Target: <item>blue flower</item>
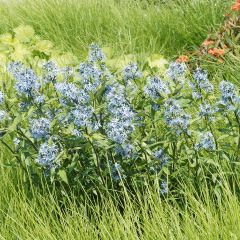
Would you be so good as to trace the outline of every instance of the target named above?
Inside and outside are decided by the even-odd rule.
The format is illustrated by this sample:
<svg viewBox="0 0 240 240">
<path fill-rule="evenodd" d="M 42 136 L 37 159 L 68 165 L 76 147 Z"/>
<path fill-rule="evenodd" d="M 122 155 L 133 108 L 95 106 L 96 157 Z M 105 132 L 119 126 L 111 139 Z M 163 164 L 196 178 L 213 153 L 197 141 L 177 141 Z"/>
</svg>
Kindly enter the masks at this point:
<svg viewBox="0 0 240 240">
<path fill-rule="evenodd" d="M 188 81 L 189 86 L 192 88 L 192 98 L 196 100 L 200 99 L 202 96 L 202 95 L 198 90 L 196 84 L 195 84 L 190 81 Z"/>
<path fill-rule="evenodd" d="M 101 84 L 101 80 L 103 75 L 102 71 L 98 70 L 92 63 L 81 63 L 80 66 L 79 70 L 80 76 L 83 81 L 83 84 L 84 88 L 86 91 L 95 93 L 100 85 Z"/>
<path fill-rule="evenodd" d="M 157 77 L 148 77 L 147 80 L 147 84 L 144 89 L 145 94 L 147 94 L 150 98 L 155 99 L 157 99 L 166 95 L 170 94 L 170 91 L 167 83 L 166 83 L 162 80 Z"/>
<path fill-rule="evenodd" d="M 52 167 L 57 166 L 56 159 L 59 153 L 59 149 L 57 145 L 54 143 L 50 144 L 48 143 L 44 143 L 40 146 L 37 161 L 37 163 L 44 167 L 50 168 L 54 168 Z"/>
<path fill-rule="evenodd" d="M 160 105 L 155 103 L 153 103 L 152 105 L 151 103 L 151 108 L 155 111 L 161 110 L 160 109 Z"/>
<path fill-rule="evenodd" d="M 43 75 L 45 76 L 44 77 L 43 79 L 45 83 L 55 82 L 58 74 L 59 72 L 59 71 L 58 67 L 56 63 L 52 61 L 50 61 L 48 62 L 43 65 L 43 70 L 47 73 Z"/>
<path fill-rule="evenodd" d="M 163 196 L 164 195 L 168 193 L 168 185 L 166 180 L 163 180 L 160 185 L 160 192 Z"/>
<path fill-rule="evenodd" d="M 202 70 L 201 68 L 197 68 L 194 72 L 193 74 L 193 78 L 194 78 L 196 82 L 198 87 L 202 90 L 203 90 L 207 93 L 208 93 L 213 91 L 213 86 L 210 82 L 208 78 L 208 74 L 206 70 Z"/>
<path fill-rule="evenodd" d="M 68 67 L 66 67 L 61 70 L 61 71 L 63 75 L 65 80 L 67 80 L 71 77 L 74 76 L 74 68 Z"/>
<path fill-rule="evenodd" d="M 72 134 L 74 136 L 80 138 L 84 137 L 83 136 L 82 132 L 76 129 L 73 129 Z"/>
<path fill-rule="evenodd" d="M 142 75 L 138 68 L 137 64 L 133 63 L 131 63 L 125 67 L 123 71 L 123 77 L 126 83 L 133 81 L 133 80 L 141 78 Z"/>
<path fill-rule="evenodd" d="M 0 122 L 2 122 L 5 118 L 7 113 L 5 112 L 7 111 L 1 110 L 0 111 Z"/>
<path fill-rule="evenodd" d="M 10 74 L 11 72 L 16 81 L 15 83 L 15 87 L 18 93 L 21 94 L 28 96 L 33 96 L 37 93 L 41 86 L 38 78 L 32 69 L 23 68 L 21 64 L 17 63 L 13 63 L 8 66 L 8 67 Z"/>
<path fill-rule="evenodd" d="M 120 181 L 122 179 L 126 178 L 125 174 L 124 176 L 124 171 L 119 163 L 114 163 L 112 167 L 112 177 L 114 181 Z"/>
<path fill-rule="evenodd" d="M 107 125 L 107 134 L 109 138 L 116 142 L 120 144 L 122 144 L 127 142 L 130 135 L 133 132 L 134 128 L 133 124 L 132 124 L 129 122 L 125 122 L 118 118 L 112 118 L 110 122 Z"/>
<path fill-rule="evenodd" d="M 20 143 L 21 142 L 19 138 L 15 138 L 14 137 L 13 142 L 16 148 L 17 147 L 18 147 Z"/>
<path fill-rule="evenodd" d="M 237 91 L 235 85 L 231 83 L 226 81 L 222 81 L 219 86 L 221 93 L 221 101 L 220 103 L 226 106 L 228 110 L 235 110 L 235 105 L 238 103 L 240 103 L 240 98 L 237 93 Z"/>
<path fill-rule="evenodd" d="M 89 99 L 89 95 L 83 90 L 78 89 L 76 85 L 72 83 L 58 83 L 56 84 L 55 85 L 56 91 L 58 92 L 69 101 L 76 104 L 80 103 L 84 103 L 88 101 Z"/>
<path fill-rule="evenodd" d="M 216 146 L 214 138 L 211 132 L 203 132 L 205 133 L 201 133 L 199 139 L 200 139 L 198 143 L 195 146 L 196 149 L 199 150 L 215 151 L 216 150 Z"/>
<path fill-rule="evenodd" d="M 0 103 L 1 105 L 4 101 L 4 95 L 2 91 L 0 91 Z"/>
<path fill-rule="evenodd" d="M 163 167 L 169 162 L 170 158 L 165 152 L 163 149 L 160 149 L 156 151 L 153 153 L 153 155 L 156 159 L 160 161 L 160 169 L 162 169 L 162 167 Z"/>
<path fill-rule="evenodd" d="M 104 60 L 105 58 L 105 56 L 101 49 L 97 44 L 94 43 L 90 45 L 89 57 L 88 55 L 88 57 L 90 62 L 100 62 Z"/>
<path fill-rule="evenodd" d="M 181 134 L 183 132 L 188 132 L 188 127 L 189 129 L 190 123 L 191 115 L 185 113 L 183 109 L 176 101 L 176 100 L 170 98 L 170 99 L 167 100 L 164 105 L 166 110 L 165 111 L 164 115 L 166 123 L 175 131 L 177 135 Z"/>
<path fill-rule="evenodd" d="M 20 62 L 10 62 L 12 63 L 8 64 L 7 68 L 8 72 L 9 72 L 13 75 L 22 70 L 23 68 L 23 64 Z"/>
<path fill-rule="evenodd" d="M 38 95 L 40 96 L 36 96 L 34 99 L 34 103 L 35 102 L 38 104 L 44 103 L 45 99 L 45 96 L 43 95 Z"/>
<path fill-rule="evenodd" d="M 173 63 L 170 63 L 169 67 L 166 72 L 167 76 L 171 79 L 177 84 L 179 84 L 177 83 L 183 84 L 184 78 L 185 72 L 186 74 L 187 67 L 185 63 L 171 62 Z"/>
<path fill-rule="evenodd" d="M 128 159 L 131 158 L 135 158 L 136 156 L 136 152 L 134 150 L 134 146 L 131 144 L 127 143 L 122 145 L 117 145 L 115 151 L 116 149 L 116 153 L 121 155 L 123 157 Z"/>
<path fill-rule="evenodd" d="M 74 110 L 71 111 L 71 115 L 73 119 L 74 124 L 79 127 L 87 127 L 92 128 L 92 119 L 94 111 L 94 109 L 90 106 L 84 105 L 76 107 Z"/>
<path fill-rule="evenodd" d="M 38 139 L 44 138 L 48 138 L 50 133 L 50 129 L 51 123 L 49 119 L 45 118 L 38 118 L 40 119 L 35 119 L 31 120 L 30 125 L 31 131 L 33 138 Z"/>
<path fill-rule="evenodd" d="M 216 106 L 215 108 L 205 101 L 205 102 L 202 103 L 204 104 L 200 104 L 199 109 L 199 116 L 204 118 L 208 118 L 210 120 L 214 120 L 214 116 L 215 114 L 218 110 L 218 109 Z"/>
</svg>

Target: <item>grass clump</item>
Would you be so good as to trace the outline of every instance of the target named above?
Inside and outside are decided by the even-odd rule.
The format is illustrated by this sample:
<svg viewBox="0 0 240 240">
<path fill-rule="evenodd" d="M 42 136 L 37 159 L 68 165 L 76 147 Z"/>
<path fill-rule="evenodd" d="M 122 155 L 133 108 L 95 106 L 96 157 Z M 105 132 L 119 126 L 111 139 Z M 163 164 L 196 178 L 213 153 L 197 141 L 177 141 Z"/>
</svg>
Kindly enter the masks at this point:
<svg viewBox="0 0 240 240">
<path fill-rule="evenodd" d="M 0 21 L 0 31 L 5 32 L 21 24 L 29 24 L 44 38 L 52 41 L 56 44 L 62 46 L 65 50 L 69 50 L 80 54 L 85 51 L 91 42 L 97 42 L 102 46 L 111 46 L 118 55 L 129 53 L 161 53 L 169 56 L 174 55 L 183 50 L 190 49 L 195 45 L 199 45 L 205 37 L 209 30 L 218 25 L 223 21 L 223 15 L 230 5 L 231 1 L 198 0 L 194 1 L 182 0 L 171 0 L 164 3 L 161 1 L 137 1 L 133 0 L 129 1 L 125 0 L 121 1 L 107 0 L 100 1 L 92 0 L 82 0 L 84 1 L 71 0 L 65 1 L 61 0 L 39 1 L 21 0 L 23 1 L 10 1 L 0 4 L 0 11 L 2 17 Z"/>
<path fill-rule="evenodd" d="M 53 192 L 47 191 L 48 187 L 43 185 L 44 192 L 40 193 L 39 189 L 29 189 L 21 177 L 21 173 L 16 170 L 1 166 L 1 172 L 2 180 L 0 183 L 0 238 L 5 239 L 102 239 L 213 239 L 238 239 L 240 232 L 240 217 L 238 213 L 240 210 L 240 206 L 237 194 L 229 188 L 228 184 L 223 180 L 222 184 L 223 186 L 218 192 L 214 192 L 206 187 L 202 187 L 201 194 L 196 194 L 194 188 L 189 185 L 178 189 L 182 196 L 180 201 L 171 196 L 166 199 L 162 199 L 158 193 L 158 188 L 154 189 L 150 189 L 146 188 L 144 196 L 140 192 L 136 191 L 136 196 L 126 192 L 122 195 L 121 201 L 111 196 L 118 195 L 109 192 L 101 196 L 101 200 L 93 202 L 86 200 L 76 199 L 70 201 L 68 197 L 59 202 Z M 18 183 L 13 184 L 13 180 L 18 175 Z"/>
</svg>

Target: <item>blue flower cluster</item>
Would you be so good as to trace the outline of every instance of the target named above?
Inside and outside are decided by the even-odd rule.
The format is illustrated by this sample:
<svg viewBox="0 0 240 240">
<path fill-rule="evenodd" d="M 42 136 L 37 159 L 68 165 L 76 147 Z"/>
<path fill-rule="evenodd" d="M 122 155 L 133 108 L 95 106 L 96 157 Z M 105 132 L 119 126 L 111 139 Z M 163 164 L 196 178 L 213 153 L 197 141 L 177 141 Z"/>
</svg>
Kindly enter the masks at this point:
<svg viewBox="0 0 240 240">
<path fill-rule="evenodd" d="M 43 76 L 43 80 L 45 83 L 56 82 L 57 76 L 59 72 L 59 69 L 56 63 L 52 61 L 50 61 L 48 62 L 43 65 L 43 69 L 45 73 Z"/>
<path fill-rule="evenodd" d="M 115 150 L 117 154 L 121 155 L 122 157 L 127 159 L 132 158 L 136 158 L 137 156 L 137 152 L 136 154 L 135 149 L 133 145 L 129 143 L 121 145 L 117 145 Z"/>
<path fill-rule="evenodd" d="M 7 111 L 1 110 L 0 111 L 0 122 L 2 122 L 5 118 L 7 113 L 5 112 Z"/>
<path fill-rule="evenodd" d="M 160 192 L 162 195 L 166 195 L 168 192 L 168 185 L 166 180 L 163 180 L 160 185 Z"/>
<path fill-rule="evenodd" d="M 196 100 L 197 100 L 201 98 L 202 96 L 201 92 L 199 91 L 196 84 L 190 81 L 188 81 L 189 87 L 190 85 L 192 92 L 191 90 L 192 98 Z"/>
<path fill-rule="evenodd" d="M 207 118 L 208 120 L 213 121 L 215 118 L 215 116 L 214 116 L 219 109 L 215 106 L 215 107 L 209 104 L 208 102 L 204 101 L 203 104 L 200 104 L 199 109 L 199 116 L 202 118 Z"/>
<path fill-rule="evenodd" d="M 38 139 L 44 138 L 48 138 L 50 133 L 51 121 L 49 119 L 45 118 L 41 117 L 43 118 L 36 119 L 32 119 L 30 122 L 30 127 L 33 138 Z"/>
<path fill-rule="evenodd" d="M 4 101 L 4 95 L 2 91 L 0 91 L 0 103 L 1 105 Z"/>
<path fill-rule="evenodd" d="M 194 80 L 195 80 L 197 85 L 200 90 L 204 90 L 207 94 L 208 93 L 213 91 L 213 86 L 210 82 L 208 78 L 208 74 L 207 71 L 200 68 L 198 68 L 194 71 L 193 76 Z"/>
<path fill-rule="evenodd" d="M 114 163 L 112 167 L 112 176 L 113 180 L 117 182 L 124 179 L 125 178 L 127 177 L 124 175 L 124 172 L 120 164 L 118 163 Z"/>
<path fill-rule="evenodd" d="M 109 137 L 109 138 L 116 142 L 121 144 L 126 143 L 129 137 L 129 136 L 134 129 L 133 119 L 135 114 L 134 113 L 131 107 L 127 101 L 124 95 L 124 93 L 123 86 L 122 88 L 119 84 L 115 83 L 115 85 L 109 87 L 107 91 L 106 96 L 108 107 L 109 112 L 111 113 L 111 117 L 110 121 L 107 126 L 107 133 Z"/>
<path fill-rule="evenodd" d="M 212 133 L 210 132 L 203 132 L 205 133 L 201 133 L 199 139 L 200 139 L 198 143 L 195 146 L 196 149 L 199 150 L 214 151 L 216 150 L 216 146 L 214 138 Z"/>
<path fill-rule="evenodd" d="M 39 151 L 37 161 L 38 164 L 49 169 L 49 168 L 53 168 L 57 166 L 58 165 L 56 161 L 56 159 L 59 153 L 59 149 L 57 145 L 54 143 L 50 144 L 48 143 L 44 143 L 40 146 Z"/>
<path fill-rule="evenodd" d="M 81 103 L 83 104 L 89 101 L 89 95 L 83 90 L 78 88 L 75 84 L 71 83 L 58 83 L 54 85 L 56 86 L 55 87 L 56 91 L 60 93 L 60 94 L 65 98 L 63 99 L 71 102 L 72 103 L 77 104 Z M 64 102 L 66 101 L 62 101 Z"/>
<path fill-rule="evenodd" d="M 163 149 L 160 149 L 158 150 L 153 153 L 153 155 L 156 159 L 160 161 L 160 168 L 164 167 L 168 162 L 169 162 L 170 158 L 165 152 Z"/>
<path fill-rule="evenodd" d="M 142 77 L 142 73 L 140 72 L 138 67 L 137 64 L 133 63 L 132 63 L 128 65 L 124 68 L 123 73 L 123 77 L 125 81 L 126 84 L 127 82 L 127 84 L 133 81 Z"/>
<path fill-rule="evenodd" d="M 95 93 L 98 89 L 102 82 L 103 72 L 97 68 L 94 64 L 90 62 L 91 63 L 81 63 L 80 66 L 79 71 L 80 77 L 83 82 L 83 86 L 86 91 L 89 92 Z"/>
<path fill-rule="evenodd" d="M 43 95 L 39 95 L 35 97 L 34 100 L 35 103 L 40 104 L 44 103 L 45 99 L 45 96 Z"/>
<path fill-rule="evenodd" d="M 171 63 L 170 63 L 169 67 L 166 72 L 166 75 L 177 84 L 183 84 L 184 82 L 184 76 L 186 72 L 187 68 L 186 64 L 185 63 L 173 62 Z"/>
<path fill-rule="evenodd" d="M 32 69 L 28 69 L 23 67 L 20 63 L 16 62 L 18 63 L 13 63 L 9 64 L 8 69 L 8 70 L 14 77 L 16 81 L 15 83 L 15 87 L 16 89 L 19 94 L 22 94 L 28 97 L 31 96 L 31 97 L 35 96 L 38 92 L 41 86 L 39 80 L 37 76 Z"/>
<path fill-rule="evenodd" d="M 164 107 L 165 105 L 165 111 L 164 115 L 166 123 L 175 131 L 177 135 L 179 135 L 184 132 L 189 133 L 188 129 L 190 124 L 191 115 L 185 113 L 183 109 L 174 99 L 170 98 L 165 102 Z"/>
<path fill-rule="evenodd" d="M 99 45 L 94 43 L 90 45 L 89 57 L 88 55 L 88 57 L 90 62 L 100 62 L 105 60 L 105 56 L 103 52 L 99 46 Z"/>
<path fill-rule="evenodd" d="M 93 124 L 92 119 L 94 111 L 94 109 L 90 106 L 84 105 L 80 106 L 80 105 L 71 111 L 71 115 L 73 119 L 74 124 L 78 127 L 84 127 L 93 128 Z"/>
<path fill-rule="evenodd" d="M 236 104 L 240 103 L 240 98 L 237 93 L 237 91 L 235 85 L 231 83 L 226 81 L 222 81 L 219 86 L 221 94 L 221 99 L 220 103 L 225 106 L 229 110 L 235 110 L 235 108 Z"/>
<path fill-rule="evenodd" d="M 147 84 L 144 89 L 145 94 L 147 94 L 150 98 L 154 100 L 159 98 L 164 97 L 169 94 L 170 94 L 170 90 L 168 84 L 161 79 L 157 77 L 148 77 L 147 80 Z"/>
</svg>

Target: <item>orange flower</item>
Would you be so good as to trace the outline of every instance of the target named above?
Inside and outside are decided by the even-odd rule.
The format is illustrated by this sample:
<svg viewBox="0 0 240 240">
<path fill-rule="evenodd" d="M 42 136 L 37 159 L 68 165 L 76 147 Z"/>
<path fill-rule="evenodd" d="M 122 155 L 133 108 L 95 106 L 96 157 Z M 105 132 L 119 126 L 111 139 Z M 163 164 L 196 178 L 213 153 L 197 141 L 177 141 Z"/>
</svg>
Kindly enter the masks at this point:
<svg viewBox="0 0 240 240">
<path fill-rule="evenodd" d="M 240 1 L 239 0 L 233 5 L 232 5 L 231 9 L 234 11 L 240 11 Z"/>
<path fill-rule="evenodd" d="M 214 41 L 212 40 L 207 40 L 209 39 L 205 40 L 202 44 L 204 46 L 208 46 L 214 43 Z"/>
<path fill-rule="evenodd" d="M 188 62 L 189 61 L 189 57 L 185 55 L 180 56 L 176 61 L 179 62 Z"/>
<path fill-rule="evenodd" d="M 212 48 L 208 50 L 208 52 L 209 54 L 214 56 L 218 58 L 225 54 L 225 50 L 224 49 L 216 48 Z"/>
</svg>

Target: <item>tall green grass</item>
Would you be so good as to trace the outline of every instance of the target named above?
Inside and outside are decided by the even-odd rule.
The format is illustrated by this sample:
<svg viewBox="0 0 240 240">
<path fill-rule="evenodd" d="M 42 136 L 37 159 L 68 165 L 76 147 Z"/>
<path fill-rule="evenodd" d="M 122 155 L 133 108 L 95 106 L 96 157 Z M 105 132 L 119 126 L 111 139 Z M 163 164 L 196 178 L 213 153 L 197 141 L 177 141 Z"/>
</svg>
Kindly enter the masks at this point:
<svg viewBox="0 0 240 240">
<path fill-rule="evenodd" d="M 229 5 L 233 2 L 230 0 L 225 1 L 219 0 L 171 0 L 167 1 L 127 0 L 54 0 L 8 0 L 10 1 L 0 3 L 0 32 L 5 32 L 21 24 L 30 24 L 36 29 L 37 33 L 47 39 L 53 40 L 57 45 L 61 45 L 65 49 L 72 50 L 80 55 L 88 47 L 91 42 L 97 42 L 104 46 L 109 46 L 113 48 L 117 54 L 132 53 L 162 53 L 168 56 L 174 55 L 185 50 L 190 50 L 192 46 L 200 44 L 202 40 L 206 37 L 207 33 L 223 22 L 223 14 L 229 10 Z"/>
<path fill-rule="evenodd" d="M 57 201 L 54 195 L 46 189 L 42 194 L 38 189 L 29 187 L 24 181 L 21 174 L 18 169 L 9 169 L 6 164 L 1 166 L 0 197 L 0 239 L 18 239 L 61 240 L 110 239 L 114 240 L 121 239 L 167 239 L 214 239 L 239 239 L 240 233 L 240 205 L 236 194 L 232 193 L 227 184 L 224 187 L 224 191 L 215 193 L 203 187 L 201 195 L 196 194 L 193 188 L 189 186 L 179 189 L 182 196 L 182 201 L 178 201 L 171 196 L 167 199 L 161 199 L 157 191 L 148 189 L 143 197 L 139 192 L 135 196 L 125 193 L 123 200 L 121 201 L 122 207 L 117 206 L 117 201 L 108 194 L 104 195 L 100 201 L 94 204 L 89 200 L 84 201 L 77 199 L 74 201 L 66 197 L 62 202 Z"/>
</svg>

